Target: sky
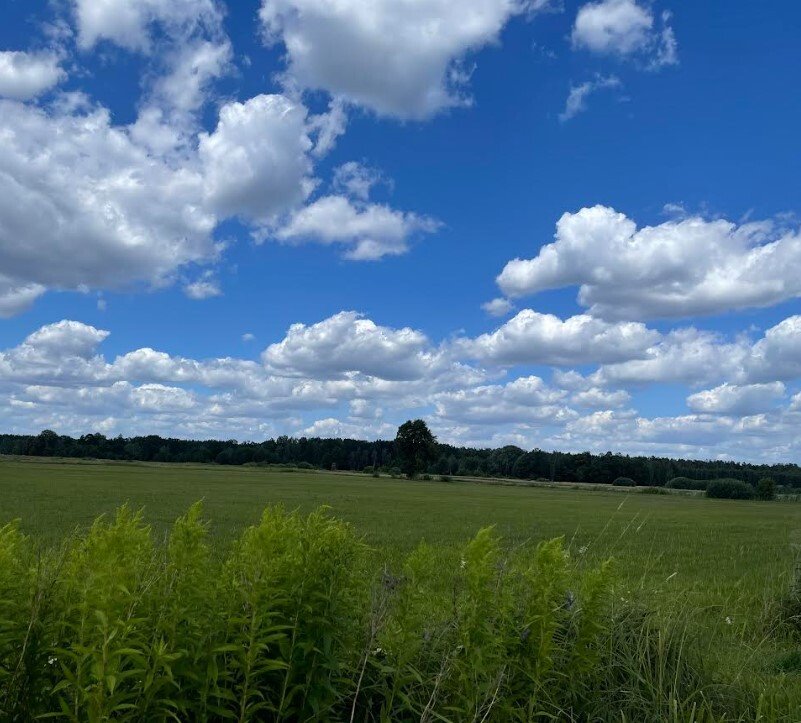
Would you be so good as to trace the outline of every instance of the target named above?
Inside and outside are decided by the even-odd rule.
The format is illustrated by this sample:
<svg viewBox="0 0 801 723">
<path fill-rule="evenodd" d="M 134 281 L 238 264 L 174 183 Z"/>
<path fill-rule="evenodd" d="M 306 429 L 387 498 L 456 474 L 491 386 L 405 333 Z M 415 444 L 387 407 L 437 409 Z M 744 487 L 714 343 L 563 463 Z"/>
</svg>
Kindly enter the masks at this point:
<svg viewBox="0 0 801 723">
<path fill-rule="evenodd" d="M 422 416 L 442 442 L 471 446 L 500 446 L 776 462 L 801 460 L 801 225 L 799 220 L 801 5 L 785 0 L 764 6 L 745 0 L 460 0 L 5 0 L 0 36 L 0 410 L 3 433 L 128 434 L 255 440 L 281 435 L 391 439 L 401 421 Z"/>
</svg>

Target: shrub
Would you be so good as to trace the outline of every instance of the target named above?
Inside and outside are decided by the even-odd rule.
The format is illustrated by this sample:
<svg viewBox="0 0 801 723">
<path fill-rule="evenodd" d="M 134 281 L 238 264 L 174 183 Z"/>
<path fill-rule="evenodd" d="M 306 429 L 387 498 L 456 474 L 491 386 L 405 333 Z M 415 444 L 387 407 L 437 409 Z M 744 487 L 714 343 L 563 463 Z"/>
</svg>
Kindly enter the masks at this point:
<svg viewBox="0 0 801 723">
<path fill-rule="evenodd" d="M 777 491 L 776 484 L 772 478 L 761 478 L 756 485 L 756 498 L 763 501 L 771 501 L 776 499 Z"/>
<path fill-rule="evenodd" d="M 635 487 L 636 483 L 633 479 L 626 477 L 618 477 L 612 482 L 613 486 L 628 487 Z"/>
<path fill-rule="evenodd" d="M 710 498 L 723 499 L 753 499 L 755 495 L 754 488 L 750 485 L 740 480 L 723 478 L 709 481 L 706 491 L 706 496 Z"/>
<path fill-rule="evenodd" d="M 374 466 L 370 465 L 363 467 L 363 472 L 366 474 L 371 474 L 375 471 Z"/>
<path fill-rule="evenodd" d="M 418 479 L 424 481 L 430 481 L 432 480 L 432 476 L 428 473 L 424 473 L 417 476 Z"/>
<path fill-rule="evenodd" d="M 698 480 L 685 477 L 675 477 L 667 482 L 666 487 L 670 489 L 697 490 L 707 490 L 708 482 L 704 480 Z"/>
<path fill-rule="evenodd" d="M 446 482 L 450 482 L 452 481 L 452 477 L 450 475 L 444 474 L 438 477 L 439 481 Z"/>
<path fill-rule="evenodd" d="M 667 495 L 669 494 L 665 488 L 659 487 L 643 487 L 639 489 L 640 494 L 659 495 Z"/>
<path fill-rule="evenodd" d="M 299 469 L 307 470 L 311 470 L 315 469 L 315 466 L 308 462 L 303 461 L 298 463 L 297 463 L 296 467 Z"/>
<path fill-rule="evenodd" d="M 484 528 L 460 550 L 421 544 L 402 561 L 396 574 L 378 566 L 351 527 L 318 511 L 306 516 L 271 507 L 235 541 L 227 556 L 214 548 L 199 503 L 177 521 L 162 548 L 140 515 L 123 506 L 112 519 L 99 518 L 87 533 L 68 541 L 62 554 L 39 555 L 15 523 L 0 529 L 0 721 L 48 718 L 77 721 L 254 720 L 474 720 L 521 721 L 792 720 L 766 711 L 762 697 L 744 697 L 733 704 L 721 698 L 725 683 L 703 671 L 684 627 L 668 627 L 647 611 L 614 602 L 610 562 L 594 567 L 571 559 L 561 538 L 507 550 L 492 528 Z"/>
<path fill-rule="evenodd" d="M 401 477 L 402 473 L 401 469 L 398 467 L 391 467 L 389 473 L 392 478 L 397 478 Z"/>
</svg>

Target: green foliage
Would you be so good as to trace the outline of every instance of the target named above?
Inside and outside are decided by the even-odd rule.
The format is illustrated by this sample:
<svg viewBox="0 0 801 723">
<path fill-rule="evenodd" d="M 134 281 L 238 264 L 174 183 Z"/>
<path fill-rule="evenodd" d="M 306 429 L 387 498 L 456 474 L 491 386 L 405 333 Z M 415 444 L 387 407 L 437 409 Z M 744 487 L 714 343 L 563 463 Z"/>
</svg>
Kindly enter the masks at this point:
<svg viewBox="0 0 801 723">
<path fill-rule="evenodd" d="M 15 522 L 0 530 L 0 719 L 12 721 L 49 717 L 70 721 L 265 720 L 453 721 L 734 720 L 774 719 L 748 695 L 722 695 L 728 688 L 704 669 L 682 628 L 661 625 L 653 615 L 633 605 L 616 606 L 610 562 L 590 566 L 573 559 L 560 538 L 508 550 L 492 528 L 484 528 L 460 549 L 421 544 L 400 563 L 397 574 L 379 567 L 351 527 L 319 510 L 307 516 L 272 506 L 236 540 L 227 555 L 214 548 L 198 502 L 176 521 L 164 545 L 156 545 L 140 514 L 123 505 L 112 519 L 99 518 L 84 536 L 70 538 L 61 550 L 38 556 Z"/>
<path fill-rule="evenodd" d="M 776 499 L 777 491 L 776 484 L 772 478 L 761 478 L 756 485 L 756 498 L 763 501 L 772 501 Z"/>
<path fill-rule="evenodd" d="M 436 457 L 436 439 L 430 431 L 424 420 L 418 419 L 408 421 L 401 425 L 398 429 L 395 441 L 395 448 L 396 454 L 401 463 L 403 472 L 411 478 L 421 471 L 427 468 L 429 462 Z"/>
<path fill-rule="evenodd" d="M 683 477 L 675 477 L 667 482 L 666 487 L 670 489 L 697 490 L 706 490 L 708 486 L 708 482 L 705 480 L 700 480 Z"/>
<path fill-rule="evenodd" d="M 393 441 L 280 437 L 259 442 L 238 442 L 234 440 L 190 440 L 163 438 L 155 435 L 128 438 L 89 434 L 74 438 L 46 430 L 38 435 L 20 435 L 0 434 L 0 455 L 26 455 L 44 457 L 145 461 L 150 462 L 213 463 L 229 466 L 288 466 L 295 470 L 302 461 L 305 469 L 332 469 L 358 471 L 369 465 L 380 467 L 403 466 Z M 636 457 L 608 452 L 600 454 L 552 452 L 536 449 L 527 451 L 511 444 L 498 449 L 476 449 L 437 444 L 426 464 L 420 467 L 433 473 L 482 477 L 496 477 L 591 483 L 606 483 L 620 476 L 633 478 L 642 486 L 664 486 L 669 480 L 678 476 L 701 479 L 732 477 L 754 484 L 763 477 L 770 476 L 780 485 L 801 489 L 801 468 L 796 464 L 757 465 L 731 461 L 709 461 L 648 457 Z"/>
<path fill-rule="evenodd" d="M 224 590 L 221 564 L 229 558 L 232 540 L 257 521 L 265 501 L 282 502 L 307 514 L 323 499 L 354 524 L 375 550 L 367 551 L 367 569 L 358 580 L 367 597 L 357 611 L 362 632 L 354 654 L 360 667 L 368 646 L 373 621 L 378 631 L 410 580 L 402 561 L 423 537 L 430 541 L 439 589 L 453 589 L 452 577 L 459 574 L 465 535 L 491 521 L 503 532 L 499 565 L 513 576 L 522 557 L 532 558 L 534 547 L 528 541 L 564 536 L 570 541 L 571 590 L 580 602 L 580 580 L 607 556 L 615 555 L 615 594 L 598 645 L 600 658 L 591 675 L 582 676 L 582 689 L 598 691 L 595 707 L 579 720 L 624 720 L 618 711 L 626 709 L 626 721 L 691 720 L 693 702 L 717 715 L 695 715 L 695 720 L 801 721 L 799 709 L 780 715 L 782 709 L 771 702 L 758 719 L 753 701 L 785 691 L 801 700 L 795 677 L 784 677 L 775 671 L 785 655 L 799 648 L 784 626 L 763 618 L 766 600 L 783 600 L 794 549 L 799 513 L 794 504 L 736 505 L 671 493 L 661 488 L 636 488 L 636 496 L 512 485 L 401 483 L 362 476 L 295 472 L 291 476 L 279 470 L 0 460 L 0 514 L 23 521 L 17 529 L 29 535 L 24 569 L 32 570 L 32 595 L 40 593 L 38 622 L 32 628 L 26 669 L 36 674 L 18 676 L 16 689 L 24 689 L 24 701 L 49 699 L 49 691 L 58 682 L 59 663 L 47 666 L 52 642 L 49 624 L 60 618 L 53 610 L 55 570 L 65 567 L 67 555 L 80 538 L 71 537 L 62 553 L 62 537 L 102 510 L 130 498 L 134 507 L 147 504 L 155 555 L 161 560 L 167 555 L 171 523 L 198 496 L 215 524 L 200 536 L 209 557 L 208 583 L 204 572 L 186 578 L 211 611 L 212 624 L 203 622 L 201 602 L 182 593 L 176 599 L 187 601 L 182 610 L 167 614 L 163 594 L 155 618 L 197 624 L 192 632 L 176 632 L 180 640 L 208 641 L 195 649 L 186 642 L 178 646 L 190 652 L 169 665 L 179 691 L 170 688 L 160 695 L 180 708 L 184 697 L 205 697 L 206 710 L 216 705 L 205 646 L 225 645 L 218 622 Z M 357 704 L 357 721 L 379 717 L 372 711 L 365 715 L 364 691 L 372 679 L 367 665 Z M 353 696 L 328 717 L 349 721 Z M 676 671 L 668 648 L 689 663 L 689 672 Z M 52 705 L 30 704 L 22 720 L 33 719 L 31 711 L 52 710 Z M 719 701 L 715 690 L 735 691 L 734 702 Z M 437 708 L 429 720 L 459 718 Z M 181 720 L 203 719 L 203 714 L 176 715 Z M 639 493 L 659 489 L 659 501 Z M 352 690 L 358 681 L 357 672 L 347 673 Z M 17 637 L 9 648 L 17 656 L 20 646 Z M 677 699 L 677 714 L 672 713 L 671 695 Z M 0 708 L 9 704 L 0 689 Z M 206 720 L 220 720 L 219 714 L 209 712 Z M 42 543 L 55 548 L 43 554 Z"/>
<path fill-rule="evenodd" d="M 613 486 L 628 487 L 635 487 L 636 483 L 633 479 L 626 477 L 618 477 L 612 482 Z"/>
<path fill-rule="evenodd" d="M 709 481 L 706 491 L 706 496 L 710 498 L 723 499 L 733 499 L 746 500 L 753 499 L 755 495 L 754 488 L 750 485 L 739 480 L 733 479 L 718 479 Z"/>
</svg>

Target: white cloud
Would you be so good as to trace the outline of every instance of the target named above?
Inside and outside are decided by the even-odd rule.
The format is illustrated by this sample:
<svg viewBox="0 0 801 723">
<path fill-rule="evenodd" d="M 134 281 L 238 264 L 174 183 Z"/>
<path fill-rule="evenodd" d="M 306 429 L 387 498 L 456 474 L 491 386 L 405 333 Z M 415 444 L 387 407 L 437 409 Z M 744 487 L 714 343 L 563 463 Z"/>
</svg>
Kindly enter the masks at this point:
<svg viewBox="0 0 801 723">
<path fill-rule="evenodd" d="M 766 331 L 763 337 L 753 345 L 743 376 L 752 381 L 786 380 L 801 378 L 801 316 L 795 315 L 783 320 Z"/>
<path fill-rule="evenodd" d="M 338 166 L 334 171 L 332 185 L 335 192 L 366 202 L 369 198 L 372 188 L 383 180 L 381 172 L 376 169 L 368 167 L 363 164 L 354 161 L 350 161 Z"/>
<path fill-rule="evenodd" d="M 597 75 L 594 79 L 571 87 L 566 101 L 565 108 L 559 115 L 559 121 L 566 122 L 587 109 L 587 98 L 592 94 L 601 90 L 618 88 L 621 87 L 621 81 L 615 76 L 605 76 Z"/>
<path fill-rule="evenodd" d="M 456 3 L 451 0 L 418 0 L 414 2 L 346 0 L 262 0 L 260 17 L 268 39 L 272 42 L 281 42 L 286 49 L 289 76 L 303 87 L 326 90 L 333 95 L 373 110 L 379 114 L 407 118 L 426 118 L 443 109 L 468 103 L 466 84 L 470 75 L 459 66 L 468 54 L 496 41 L 504 25 L 514 16 L 546 9 L 551 3 L 547 0 L 466 0 Z"/>
<path fill-rule="evenodd" d="M 423 375 L 428 361 L 428 341 L 422 333 L 408 328 L 396 330 L 380 326 L 356 313 L 342 312 L 314 325 L 292 324 L 284 340 L 279 343 L 270 345 L 263 354 L 265 365 L 280 370 L 290 370 L 314 377 L 335 378 L 351 372 L 357 372 L 389 380 L 412 379 Z"/>
<path fill-rule="evenodd" d="M 489 385 L 438 394 L 435 399 L 437 417 L 441 419 L 464 424 L 476 423 L 481 424 L 560 424 L 578 416 L 564 405 L 564 391 L 549 388 L 538 376 L 520 377 L 504 385 Z"/>
<path fill-rule="evenodd" d="M 409 240 L 419 234 L 434 232 L 440 226 L 436 220 L 413 213 L 397 211 L 385 205 L 355 202 L 341 196 L 324 196 L 292 214 L 287 221 L 274 232 L 274 237 L 283 242 L 297 244 L 308 242 L 327 244 L 342 244 L 348 246 L 345 258 L 356 261 L 373 261 L 388 255 L 398 255 L 407 252 Z"/>
<path fill-rule="evenodd" d="M 304 201 L 313 188 L 312 167 L 308 154 L 312 147 L 306 126 L 306 108 L 281 95 L 259 95 L 243 103 L 231 102 L 220 108 L 219 121 L 214 133 L 200 133 L 199 154 L 203 166 L 206 200 L 210 207 L 223 216 L 238 216 L 258 224 L 266 224 L 279 214 Z"/>
<path fill-rule="evenodd" d="M 242 341 L 248 343 L 254 341 L 256 337 L 253 333 L 247 332 L 242 335 Z"/>
<path fill-rule="evenodd" d="M 214 0 L 74 0 L 74 10 L 78 33 L 78 44 L 86 51 L 102 40 L 108 40 L 126 49 L 149 52 L 152 45 L 152 26 L 157 23 L 164 25 L 167 32 L 173 35 L 187 35 L 199 27 L 219 25 L 223 12 Z"/>
<path fill-rule="evenodd" d="M 315 115 L 309 117 L 308 126 L 311 133 L 316 135 L 316 142 L 312 154 L 317 157 L 323 157 L 333 149 L 339 137 L 345 133 L 348 120 L 344 102 L 338 99 L 331 99 L 327 112 Z"/>
<path fill-rule="evenodd" d="M 218 280 L 214 277 L 213 272 L 207 271 L 198 279 L 184 285 L 183 290 L 187 297 L 194 300 L 201 300 L 221 296 L 222 292 Z"/>
<path fill-rule="evenodd" d="M 778 401 L 783 399 L 786 392 L 785 385 L 779 381 L 765 384 L 735 385 L 726 383 L 714 388 L 696 393 L 688 397 L 687 402 L 690 409 L 698 413 L 749 415 L 770 411 L 776 407 Z"/>
<path fill-rule="evenodd" d="M 35 97 L 54 87 L 66 77 L 66 73 L 59 65 L 59 59 L 55 55 L 17 51 L 0 51 L 0 96 L 20 100 L 27 100 Z"/>
<path fill-rule="evenodd" d="M 104 40 L 145 56 L 148 62 L 148 70 L 142 75 L 146 91 L 139 113 L 151 121 L 159 114 L 164 127 L 158 134 L 171 133 L 185 143 L 193 136 L 197 125 L 196 113 L 207 101 L 212 82 L 233 72 L 233 49 L 223 27 L 224 7 L 215 0 L 73 0 L 79 47 L 86 52 Z"/>
<path fill-rule="evenodd" d="M 490 300 L 482 304 L 481 307 L 488 315 L 495 317 L 501 317 L 506 315 L 514 309 L 514 304 L 508 299 L 501 297 Z"/>
<path fill-rule="evenodd" d="M 724 220 L 708 221 L 698 217 L 674 220 L 655 226 L 638 229 L 632 220 L 610 208 L 597 206 L 562 215 L 558 223 L 554 242 L 542 247 L 535 259 L 515 259 L 507 264 L 497 280 L 502 291 L 509 296 L 520 296 L 554 288 L 579 286 L 579 302 L 599 317 L 636 319 L 714 314 L 733 309 L 768 306 L 801 295 L 801 275 L 795 272 L 801 262 L 801 237 L 797 231 L 774 229 L 770 223 L 735 224 Z"/>
<path fill-rule="evenodd" d="M 57 358 L 62 355 L 66 357 L 74 356 L 83 359 L 88 359 L 95 355 L 97 346 L 108 337 L 109 332 L 75 321 L 64 320 L 45 326 L 29 335 L 24 342 L 24 346 L 36 351 L 49 358 Z"/>
<path fill-rule="evenodd" d="M 581 315 L 562 320 L 554 315 L 538 313 L 530 309 L 524 309 L 496 330 L 473 339 L 459 342 L 460 349 L 469 356 L 491 363 L 506 365 L 542 363 L 541 364 L 566 365 L 610 362 L 645 357 L 649 348 L 659 340 L 659 334 L 637 322 L 619 322 L 611 323 L 586 315 Z"/>
<path fill-rule="evenodd" d="M 661 17 L 661 28 L 656 28 L 654 14 L 649 6 L 640 4 L 635 0 L 602 0 L 585 4 L 579 9 L 572 32 L 572 41 L 574 48 L 583 48 L 595 53 L 628 57 L 638 54 L 648 58 L 648 67 L 653 69 L 677 63 L 677 46 L 674 33 L 669 24 L 671 16 L 666 10 Z"/>
<path fill-rule="evenodd" d="M 128 129 L 111 125 L 109 112 L 104 108 L 44 110 L 9 101 L 0 101 L 0 262 L 7 291 L 15 299 L 35 297 L 44 287 L 62 289 L 127 287 L 138 282 L 159 285 L 168 282 L 175 270 L 186 264 L 212 261 L 219 251 L 211 236 L 217 219 L 202 207 L 202 176 L 189 157 L 176 163 L 154 156 L 135 142 Z"/>
<path fill-rule="evenodd" d="M 671 331 L 656 344 L 649 348 L 642 359 L 634 359 L 604 366 L 593 376 L 595 380 L 605 384 L 643 385 L 657 383 L 682 383 L 695 386 L 725 379 L 741 378 L 750 353 L 749 346 L 740 341 L 727 342 L 718 335 L 690 327 Z"/>
<path fill-rule="evenodd" d="M 174 108 L 180 112 L 189 112 L 196 111 L 205 103 L 210 83 L 214 80 L 228 74 L 232 68 L 232 47 L 226 37 L 213 40 L 200 38 L 183 40 L 178 48 L 168 52 L 165 61 L 169 71 L 157 79 L 153 86 L 151 102 L 157 102 L 161 107 Z"/>
<path fill-rule="evenodd" d="M 189 359 L 144 347 L 107 361 L 100 351 L 109 332 L 74 321 L 62 321 L 34 331 L 17 346 L 0 352 L 0 408 L 8 430 L 33 433 L 45 427 L 76 435 L 95 430 L 110 434 L 158 433 L 172 436 L 258 439 L 282 433 L 391 438 L 398 423 L 413 415 L 424 415 L 445 441 L 481 446 L 513 443 L 528 448 L 607 451 L 709 458 L 714 457 L 775 461 L 796 459 L 801 449 L 796 431 L 801 417 L 801 395 L 796 394 L 789 405 L 783 405 L 784 385 L 775 381 L 761 384 L 730 383 L 690 396 L 690 413 L 653 418 L 626 407 L 631 401 L 624 390 L 602 386 L 596 375 L 583 376 L 574 371 L 554 373 L 550 386 L 537 376 L 524 376 L 489 385 L 481 371 L 454 360 L 452 348 L 436 347 L 418 330 L 383 327 L 346 311 L 312 326 L 294 325 L 282 341 L 267 348 L 263 364 L 242 358 Z M 737 342 L 746 353 L 739 370 L 745 371 L 768 334 L 751 346 Z"/>
<path fill-rule="evenodd" d="M 630 395 L 624 390 L 610 391 L 595 387 L 578 392 L 571 397 L 572 403 L 580 407 L 608 409 L 620 407 L 626 405 L 630 400 Z"/>
<path fill-rule="evenodd" d="M 0 275 L 0 318 L 8 318 L 16 315 L 26 310 L 46 291 L 46 287 L 39 284 L 19 282 Z"/>
</svg>

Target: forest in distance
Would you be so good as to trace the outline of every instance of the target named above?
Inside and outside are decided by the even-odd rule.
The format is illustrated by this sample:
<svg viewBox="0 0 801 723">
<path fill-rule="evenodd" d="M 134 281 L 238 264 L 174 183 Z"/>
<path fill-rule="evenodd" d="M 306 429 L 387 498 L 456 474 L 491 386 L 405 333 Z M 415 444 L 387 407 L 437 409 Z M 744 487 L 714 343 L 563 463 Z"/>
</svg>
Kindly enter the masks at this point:
<svg viewBox="0 0 801 723">
<path fill-rule="evenodd" d="M 239 442 L 235 440 L 184 440 L 153 435 L 133 437 L 107 437 L 101 434 L 89 434 L 76 438 L 46 430 L 37 435 L 0 434 L 0 454 L 43 457 L 88 458 L 109 460 L 182 463 L 210 463 L 224 465 L 288 465 L 347 471 L 399 471 L 402 466 L 393 440 L 368 441 L 351 439 L 281 436 L 261 442 Z M 768 465 L 722 460 L 697 460 L 623 455 L 618 453 L 593 454 L 589 452 L 571 453 L 536 449 L 529 451 L 510 445 L 499 448 L 469 448 L 436 443 L 428 463 L 427 473 L 440 475 L 510 478 L 608 484 L 621 477 L 629 478 L 644 486 L 662 486 L 675 477 L 709 480 L 725 477 L 753 484 L 768 475 L 780 486 L 801 488 L 801 467 L 792 463 Z"/>
</svg>

